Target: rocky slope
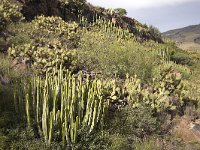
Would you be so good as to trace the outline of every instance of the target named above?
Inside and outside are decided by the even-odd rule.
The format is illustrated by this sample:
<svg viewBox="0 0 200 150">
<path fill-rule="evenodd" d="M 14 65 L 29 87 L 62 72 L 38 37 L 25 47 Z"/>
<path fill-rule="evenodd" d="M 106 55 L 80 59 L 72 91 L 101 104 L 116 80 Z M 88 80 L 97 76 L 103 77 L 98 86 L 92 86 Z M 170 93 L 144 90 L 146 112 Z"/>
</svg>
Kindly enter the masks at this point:
<svg viewBox="0 0 200 150">
<path fill-rule="evenodd" d="M 191 50 L 192 49 L 196 50 L 200 50 L 200 25 L 192 25 L 190 26 L 178 29 L 168 31 L 163 33 L 163 35 L 169 38 L 170 38 L 176 42 L 180 48 L 187 50 Z"/>
<path fill-rule="evenodd" d="M 39 15 L 52 16 L 60 16 L 66 21 L 74 21 L 79 22 L 80 20 L 79 16 L 85 16 L 83 17 L 87 18 L 88 22 L 91 22 L 95 20 L 95 18 L 102 18 L 105 20 L 109 20 L 114 24 L 121 27 L 121 28 L 129 30 L 129 32 L 133 33 L 139 41 L 153 40 L 154 41 L 161 43 L 163 43 L 163 41 L 160 35 L 161 34 L 156 33 L 152 30 L 149 29 L 147 25 L 142 24 L 133 18 L 130 18 L 126 16 L 121 16 L 117 14 L 112 13 L 111 9 L 106 9 L 101 7 L 97 7 L 92 5 L 89 3 L 85 2 L 82 4 L 78 4 L 75 2 L 73 2 L 66 4 L 59 3 L 61 2 L 57 0 L 31 0 L 33 1 L 25 0 L 11 0 L 21 5 L 23 15 L 24 15 L 27 20 L 33 20 L 35 16 Z"/>
</svg>

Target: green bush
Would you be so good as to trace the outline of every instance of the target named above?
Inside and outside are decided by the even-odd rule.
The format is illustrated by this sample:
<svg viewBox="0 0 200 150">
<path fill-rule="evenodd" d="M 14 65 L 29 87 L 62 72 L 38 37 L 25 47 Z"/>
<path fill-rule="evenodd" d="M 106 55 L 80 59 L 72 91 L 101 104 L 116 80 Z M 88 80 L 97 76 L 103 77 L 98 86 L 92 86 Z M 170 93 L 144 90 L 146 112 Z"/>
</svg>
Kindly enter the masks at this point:
<svg viewBox="0 0 200 150">
<path fill-rule="evenodd" d="M 149 139 L 147 140 L 145 140 L 140 142 L 136 142 L 134 145 L 134 149 L 137 150 L 159 150 L 163 148 L 161 147 L 158 145 L 156 144 L 159 144 L 155 142 L 157 142 L 156 139 L 151 139 L 153 140 Z"/>
<path fill-rule="evenodd" d="M 12 23 L 20 21 L 22 19 L 22 15 L 19 11 L 19 10 L 18 6 L 12 4 L 7 0 L 1 0 L 0 3 L 0 33 L 7 28 L 8 25 Z"/>
<path fill-rule="evenodd" d="M 128 99 L 133 108 L 137 108 L 141 107 L 143 103 L 147 106 L 151 107 L 156 113 L 170 110 L 172 111 L 177 110 L 181 110 L 181 106 L 183 106 L 183 103 L 186 98 L 187 100 L 186 92 L 187 94 L 187 90 L 185 87 L 183 81 L 182 83 L 182 78 L 180 73 L 175 71 L 170 68 L 166 70 L 160 74 L 157 78 L 153 78 L 152 82 L 148 84 L 142 84 L 141 80 L 136 78 L 137 77 L 128 77 L 125 82 L 125 86 L 128 94 Z"/>
<path fill-rule="evenodd" d="M 139 108 L 127 107 L 123 109 L 119 112 L 114 114 L 115 115 L 111 117 L 114 119 L 108 119 L 107 128 L 112 129 L 112 134 L 119 134 L 134 138 L 136 137 L 141 138 L 145 138 L 143 137 L 152 135 L 157 134 L 160 128 L 160 124 L 156 117 L 152 116 L 154 115 L 154 112 L 152 108 L 148 106 L 144 106 L 144 105 Z"/>
<path fill-rule="evenodd" d="M 68 23 L 64 21 L 59 17 L 50 17 L 38 16 L 36 19 L 31 22 L 32 27 L 33 27 L 31 32 L 29 34 L 30 38 L 33 39 L 39 39 L 43 38 L 47 40 L 46 41 L 59 41 L 62 47 L 66 49 L 72 49 L 77 47 L 79 42 L 79 35 L 77 27 L 78 29 L 78 24 L 74 22 Z M 46 46 L 48 46 L 47 43 Z"/>
<path fill-rule="evenodd" d="M 178 64 L 190 66 L 192 66 L 194 63 L 193 57 L 192 59 L 191 56 L 189 53 L 182 50 L 176 50 L 172 56 L 171 57 L 171 61 L 173 61 L 177 63 Z"/>
<path fill-rule="evenodd" d="M 58 42 L 59 43 L 48 42 L 48 43 L 50 47 L 48 47 L 42 44 L 43 43 L 42 39 L 40 40 L 39 40 L 37 44 L 41 43 L 40 44 L 40 46 L 35 45 L 35 43 L 32 43 L 20 45 L 8 49 L 10 56 L 11 56 L 15 58 L 17 57 L 28 58 L 30 63 L 31 61 L 33 66 L 33 67 L 37 73 L 45 73 L 47 70 L 52 71 L 53 67 L 63 65 L 63 66 L 65 69 L 69 69 L 73 71 L 77 69 L 76 67 L 77 67 L 76 51 L 72 50 L 68 50 L 60 47 L 60 43 Z"/>
<path fill-rule="evenodd" d="M 176 72 L 181 74 L 183 80 L 184 79 L 189 79 L 192 73 L 192 72 L 189 67 L 188 67 L 184 65 L 177 64 L 173 62 L 169 61 L 171 62 L 164 62 L 159 65 L 158 66 L 154 68 L 153 75 L 155 78 L 159 78 L 162 73 L 170 69 L 170 68 Z"/>
<path fill-rule="evenodd" d="M 151 77 L 151 71 L 156 62 L 155 53 L 146 51 L 143 48 L 143 46 L 136 42 L 131 40 L 126 40 L 120 39 L 113 33 L 109 34 L 101 30 L 93 32 L 93 31 L 85 33 L 81 39 L 81 45 L 79 49 L 79 62 L 82 68 L 86 68 L 89 70 L 93 70 L 101 72 L 105 75 L 113 75 L 115 74 L 123 78 L 125 77 L 126 73 L 133 75 L 137 74 L 141 79 L 147 79 Z"/>
<path fill-rule="evenodd" d="M 0 139 L 2 140 L 0 143 L 0 149 L 8 149 L 17 150 L 15 149 L 21 150 L 25 150 L 23 149 L 30 150 L 36 150 L 41 149 L 45 150 L 54 149 L 61 149 L 61 144 L 57 143 L 52 143 L 52 145 L 51 146 L 47 146 L 43 140 L 44 139 L 38 138 L 34 138 L 37 136 L 34 132 L 34 130 L 21 127 L 22 126 L 15 126 L 15 128 L 9 129 L 0 130 Z"/>
<path fill-rule="evenodd" d="M 27 58 L 32 64 L 36 71 L 42 73 L 52 69 L 52 67 L 61 65 L 62 64 L 64 68 L 69 69 L 73 71 L 77 69 L 77 63 L 76 52 L 74 49 L 78 46 L 79 42 L 78 30 L 78 26 L 75 22 L 69 23 L 64 22 L 60 17 L 49 17 L 39 16 L 34 20 L 30 23 L 23 24 L 17 25 L 23 27 L 16 30 L 17 29 L 13 30 L 18 34 L 10 41 L 14 42 L 12 47 L 10 47 L 8 51 L 10 56 L 14 58 L 19 57 L 23 58 Z M 28 38 L 19 40 L 19 36 L 21 33 Z"/>
<path fill-rule="evenodd" d="M 60 2 L 68 4 L 69 3 L 73 3 L 77 5 L 82 5 L 86 3 L 86 0 L 59 0 Z"/>
<path fill-rule="evenodd" d="M 129 150 L 131 147 L 130 143 L 129 142 L 127 137 L 121 134 L 117 133 L 115 135 L 115 133 L 113 134 L 106 130 L 100 131 L 99 132 L 97 131 L 93 132 L 93 134 L 89 134 L 83 130 L 79 130 L 80 136 L 81 134 L 79 141 L 75 147 L 75 149 L 88 150 L 100 150 L 104 149 L 113 150 L 121 150 L 121 149 L 125 150 Z M 130 136 L 132 136 L 131 133 Z"/>
<path fill-rule="evenodd" d="M 162 39 L 161 34 L 161 33 L 158 28 L 155 27 L 151 25 L 150 27 L 149 25 L 148 31 L 149 31 L 151 35 L 153 35 L 157 38 L 158 38 Z"/>
<path fill-rule="evenodd" d="M 122 8 L 118 8 L 114 9 L 114 12 L 119 15 L 122 16 L 128 15 L 127 14 L 127 13 L 126 9 Z"/>
<path fill-rule="evenodd" d="M 15 36 L 10 38 L 9 43 L 13 44 L 11 45 L 13 46 L 17 46 L 22 45 L 28 43 L 32 42 L 31 41 L 31 40 L 27 35 L 22 33 L 23 34 L 18 34 Z"/>
</svg>

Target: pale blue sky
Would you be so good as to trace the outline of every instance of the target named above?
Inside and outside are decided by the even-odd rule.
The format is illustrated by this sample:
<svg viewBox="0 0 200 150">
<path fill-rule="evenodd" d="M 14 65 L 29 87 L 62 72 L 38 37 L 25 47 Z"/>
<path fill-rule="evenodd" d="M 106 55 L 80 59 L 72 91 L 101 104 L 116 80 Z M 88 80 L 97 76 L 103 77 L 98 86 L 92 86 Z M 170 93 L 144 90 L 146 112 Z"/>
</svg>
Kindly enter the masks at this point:
<svg viewBox="0 0 200 150">
<path fill-rule="evenodd" d="M 145 23 L 149 25 L 153 25 L 159 28 L 159 30 L 163 32 L 169 30 L 195 24 L 200 24 L 200 0 L 86 0 L 92 4 L 105 7 L 108 8 L 119 8 L 117 7 L 125 8 L 128 12 L 128 16 L 134 18 L 143 23 Z"/>
</svg>

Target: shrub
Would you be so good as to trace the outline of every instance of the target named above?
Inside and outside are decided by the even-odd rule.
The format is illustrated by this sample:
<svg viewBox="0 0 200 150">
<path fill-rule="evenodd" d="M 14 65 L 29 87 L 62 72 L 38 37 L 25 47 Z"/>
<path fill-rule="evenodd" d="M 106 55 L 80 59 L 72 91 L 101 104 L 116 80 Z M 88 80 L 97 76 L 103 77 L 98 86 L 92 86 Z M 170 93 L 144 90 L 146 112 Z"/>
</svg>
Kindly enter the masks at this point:
<svg viewBox="0 0 200 150">
<path fill-rule="evenodd" d="M 69 69 L 73 71 L 77 69 L 76 52 L 74 49 L 78 46 L 79 42 L 78 31 L 78 25 L 75 23 L 67 23 L 63 21 L 60 17 L 49 17 L 39 16 L 34 20 L 30 23 L 18 25 L 23 28 L 15 31 L 18 35 L 21 32 L 28 38 L 20 41 L 16 37 L 11 40 L 16 41 L 13 45 L 8 51 L 10 56 L 14 58 L 18 57 L 27 58 L 33 65 L 37 72 L 44 73 L 48 68 L 48 70 L 57 65 L 58 66 L 62 64 L 64 68 Z"/>
<path fill-rule="evenodd" d="M 7 0 L 1 0 L 0 3 L 0 33 L 7 28 L 8 25 L 12 23 L 20 21 L 22 19 L 22 15 L 19 11 L 19 10 L 18 6 L 12 4 Z"/>
<path fill-rule="evenodd" d="M 31 33 L 29 34 L 32 39 L 36 39 L 44 38 L 48 41 L 49 39 L 53 41 L 54 40 L 58 40 L 63 48 L 68 49 L 76 48 L 79 42 L 79 38 L 78 34 L 80 34 L 77 32 L 78 24 L 74 22 L 68 23 L 64 21 L 59 17 L 48 17 L 40 16 L 33 20 L 32 23 L 33 28 Z"/>
<path fill-rule="evenodd" d="M 99 31 L 94 30 L 96 31 L 94 32 L 92 31 L 85 33 L 81 39 L 81 42 L 79 50 L 79 63 L 83 66 L 81 67 L 86 68 L 89 70 L 93 70 L 102 72 L 105 75 L 113 75 L 115 74 L 123 78 L 125 77 L 126 73 L 133 75 L 137 74 L 140 78 L 145 79 L 147 79 L 151 77 L 151 70 L 153 66 L 154 66 L 156 61 L 154 52 L 149 52 L 144 50 L 142 45 L 134 41 L 130 40 L 125 40 L 121 39 L 121 40 L 113 33 L 109 34 L 101 30 Z"/>
<path fill-rule="evenodd" d="M 127 107 L 123 109 L 119 112 L 116 112 L 113 117 L 114 119 L 110 119 L 106 120 L 109 121 L 107 127 L 112 129 L 112 134 L 120 134 L 124 135 L 128 137 L 134 137 L 143 138 L 146 136 L 156 134 L 159 129 L 160 129 L 160 125 L 159 122 L 156 117 L 153 117 L 154 113 L 152 108 L 148 106 L 144 106 L 144 105 L 138 108 L 128 107 Z"/>
<path fill-rule="evenodd" d="M 13 44 L 11 45 L 13 46 L 17 46 L 22 45 L 28 43 L 32 42 L 31 41 L 29 37 L 27 35 L 23 34 L 19 34 L 13 37 L 11 37 L 11 40 L 10 38 L 9 43 Z"/>
<path fill-rule="evenodd" d="M 18 57 L 26 58 L 32 63 L 33 67 L 37 73 L 44 73 L 48 70 L 50 71 L 54 68 L 52 67 L 63 65 L 63 66 L 65 69 L 69 69 L 73 71 L 77 69 L 76 67 L 77 67 L 76 51 L 72 50 L 69 50 L 59 47 L 60 43 L 55 42 L 55 43 L 48 41 L 49 47 L 42 45 L 43 41 L 41 40 L 39 40 L 37 44 L 42 44 L 39 46 L 35 45 L 35 43 L 24 44 L 19 46 L 19 45 L 8 49 L 10 56 L 11 56 L 15 58 Z"/>
<path fill-rule="evenodd" d="M 159 30 L 159 29 L 151 25 L 151 27 L 150 25 L 148 29 L 150 33 L 150 34 L 155 36 L 157 38 L 163 39 L 161 38 L 161 34 Z"/>
<path fill-rule="evenodd" d="M 176 50 L 175 52 L 171 57 L 171 61 L 173 61 L 177 63 L 178 64 L 192 66 L 194 63 L 194 61 L 192 57 L 191 59 L 191 55 L 184 51 L 180 50 Z"/>
<path fill-rule="evenodd" d="M 137 150 L 159 150 L 163 148 L 159 145 L 158 146 L 158 142 L 157 141 L 159 140 L 153 139 L 147 139 L 149 140 L 145 140 L 140 142 L 136 142 L 134 145 L 134 149 Z"/>
<path fill-rule="evenodd" d="M 123 16 L 127 15 L 127 13 L 126 9 L 122 8 L 116 8 L 115 10 L 114 8 L 114 13 L 119 14 L 117 15 Z"/>
<path fill-rule="evenodd" d="M 117 133 L 115 135 L 115 133 L 113 134 L 106 130 L 101 131 L 97 132 L 96 130 L 93 134 L 87 134 L 89 133 L 82 130 L 78 132 L 82 133 L 81 134 L 79 141 L 75 147 L 75 149 L 90 150 L 100 150 L 104 149 L 113 150 L 121 150 L 121 149 L 125 150 L 129 150 L 131 146 L 129 142 L 127 137 L 121 134 Z"/>
<path fill-rule="evenodd" d="M 183 80 L 184 79 L 189 79 L 191 75 L 192 71 L 188 67 L 184 65 L 180 65 L 170 61 L 171 62 L 164 62 L 159 65 L 157 66 L 159 67 L 155 67 L 153 73 L 153 75 L 155 78 L 159 78 L 162 73 L 170 69 L 170 68 L 176 72 L 181 74 Z"/>
<path fill-rule="evenodd" d="M 128 99 L 132 106 L 136 108 L 140 108 L 143 103 L 147 106 L 149 106 L 154 109 L 156 113 L 165 111 L 169 111 L 180 110 L 181 106 L 183 105 L 183 101 L 187 98 L 186 93 L 187 91 L 182 81 L 181 74 L 176 72 L 170 68 L 169 69 L 161 73 L 159 77 L 157 78 L 153 78 L 153 80 L 149 85 L 147 84 L 142 84 L 140 79 L 130 77 L 126 79 L 125 84 L 126 89 L 129 94 Z"/>
<path fill-rule="evenodd" d="M 60 2 L 65 3 L 73 3 L 77 5 L 82 5 L 86 3 L 86 0 L 59 0 Z"/>
</svg>

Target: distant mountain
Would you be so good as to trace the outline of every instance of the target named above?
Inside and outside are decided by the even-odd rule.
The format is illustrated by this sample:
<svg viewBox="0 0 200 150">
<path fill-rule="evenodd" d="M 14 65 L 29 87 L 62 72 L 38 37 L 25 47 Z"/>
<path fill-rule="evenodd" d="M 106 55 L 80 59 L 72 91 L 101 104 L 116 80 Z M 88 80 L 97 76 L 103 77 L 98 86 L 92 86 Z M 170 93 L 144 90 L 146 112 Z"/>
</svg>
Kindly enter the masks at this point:
<svg viewBox="0 0 200 150">
<path fill-rule="evenodd" d="M 187 50 L 188 50 L 192 49 L 197 50 L 195 49 L 200 50 L 200 24 L 198 25 L 193 25 L 186 27 L 178 29 L 168 31 L 163 33 L 163 36 L 167 37 L 175 41 L 180 48 Z"/>
</svg>

